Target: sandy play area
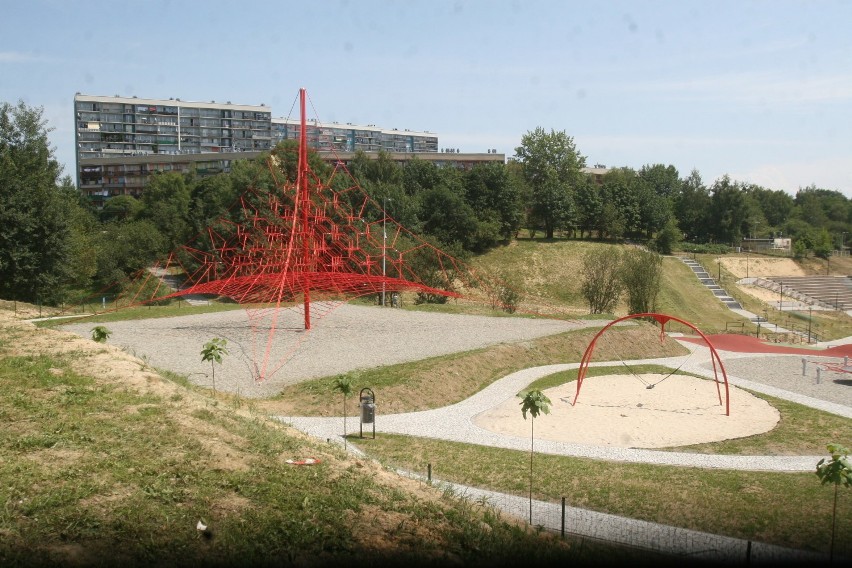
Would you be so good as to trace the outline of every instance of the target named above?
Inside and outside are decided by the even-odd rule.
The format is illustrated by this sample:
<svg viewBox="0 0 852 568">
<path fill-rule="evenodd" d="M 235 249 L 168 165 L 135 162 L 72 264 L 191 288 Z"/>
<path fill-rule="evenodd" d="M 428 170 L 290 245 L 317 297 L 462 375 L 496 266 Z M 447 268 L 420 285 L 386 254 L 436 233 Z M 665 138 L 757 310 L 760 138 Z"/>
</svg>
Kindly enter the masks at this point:
<svg viewBox="0 0 852 568">
<path fill-rule="evenodd" d="M 560 442 L 630 448 L 662 448 L 718 441 L 765 433 L 776 425 L 780 417 L 778 411 L 763 400 L 733 386 L 729 387 L 731 412 L 726 417 L 724 405 L 720 405 L 714 381 L 681 375 L 641 374 L 641 379 L 648 384 L 657 384 L 650 390 L 635 375 L 614 375 L 585 378 L 576 406 L 570 406 L 577 389 L 574 381 L 544 391 L 552 403 L 550 414 L 539 416 L 535 421 L 535 438 Z M 513 398 L 473 418 L 477 426 L 501 434 L 521 437 L 530 435 L 530 419 L 524 420 L 520 410 L 520 398 Z M 724 384 L 720 385 L 724 403 Z"/>
</svg>

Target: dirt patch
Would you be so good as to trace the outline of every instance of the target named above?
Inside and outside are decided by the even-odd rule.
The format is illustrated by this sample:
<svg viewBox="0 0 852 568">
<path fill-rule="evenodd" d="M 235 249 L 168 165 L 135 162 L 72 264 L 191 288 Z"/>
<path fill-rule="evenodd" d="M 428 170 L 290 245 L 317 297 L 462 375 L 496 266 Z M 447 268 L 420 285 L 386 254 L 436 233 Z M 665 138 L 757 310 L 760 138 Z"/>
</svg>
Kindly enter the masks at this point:
<svg viewBox="0 0 852 568">
<path fill-rule="evenodd" d="M 50 468 L 54 470 L 61 470 L 72 466 L 80 461 L 85 456 L 83 452 L 75 450 L 56 448 L 51 448 L 43 450 L 28 453 L 27 458 L 37 462 L 40 466 Z"/>
<path fill-rule="evenodd" d="M 807 276 L 808 274 L 801 266 L 792 259 L 786 258 L 750 257 L 731 257 L 727 256 L 720 259 L 723 268 L 738 278 L 755 277 L 800 276 Z"/>
<path fill-rule="evenodd" d="M 743 292 L 767 304 L 775 303 L 777 308 L 777 304 L 780 298 L 778 293 L 758 286 L 750 285 L 737 285 L 737 288 Z"/>
</svg>

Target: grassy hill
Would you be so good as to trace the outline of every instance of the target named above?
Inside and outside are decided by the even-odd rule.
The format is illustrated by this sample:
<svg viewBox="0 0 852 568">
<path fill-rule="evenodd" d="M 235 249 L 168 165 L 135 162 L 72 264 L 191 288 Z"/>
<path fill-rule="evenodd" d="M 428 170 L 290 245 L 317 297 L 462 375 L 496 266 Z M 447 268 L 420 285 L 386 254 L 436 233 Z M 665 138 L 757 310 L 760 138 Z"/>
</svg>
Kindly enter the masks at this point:
<svg viewBox="0 0 852 568">
<path fill-rule="evenodd" d="M 597 242 L 565 240 L 549 241 L 519 239 L 506 246 L 494 250 L 475 259 L 472 264 L 478 269 L 490 274 L 509 274 L 516 278 L 523 293 L 524 303 L 530 307 L 541 307 L 545 312 L 548 307 L 555 307 L 578 315 L 588 315 L 588 306 L 581 292 L 584 254 L 613 246 L 627 251 L 630 245 L 619 245 Z M 724 321 L 738 319 L 702 285 L 686 265 L 674 258 L 665 258 L 663 268 L 664 277 L 658 299 L 658 310 L 694 323 L 703 329 L 713 330 L 724 329 Z M 627 314 L 627 305 L 623 298 L 612 315 L 622 316 Z"/>
<path fill-rule="evenodd" d="M 507 275 L 516 282 L 523 295 L 521 308 L 545 313 L 557 311 L 572 314 L 578 317 L 588 314 L 588 307 L 581 293 L 583 256 L 588 252 L 608 247 L 627 249 L 629 245 L 620 245 L 586 241 L 518 239 L 506 246 L 498 248 L 474 259 L 472 265 L 487 274 Z M 663 277 L 657 301 L 657 311 L 673 315 L 692 323 L 707 333 L 725 332 L 727 328 L 753 333 L 757 328 L 745 318 L 731 311 L 700 283 L 691 270 L 676 258 L 666 257 L 663 264 Z M 756 314 L 769 316 L 769 321 L 784 326 L 792 316 L 788 313 L 781 314 L 766 304 L 740 292 L 732 283 L 742 277 L 724 269 L 724 263 L 721 271 L 723 286 L 749 310 Z M 852 319 L 842 313 L 828 312 L 813 315 L 822 339 L 827 340 L 852 335 Z M 788 260 L 803 274 L 825 274 L 826 262 L 819 259 L 810 258 L 800 261 Z M 852 274 L 852 257 L 832 259 L 831 274 Z M 697 259 L 716 277 L 719 255 L 696 255 Z M 622 300 L 615 309 L 613 316 L 627 315 L 627 304 Z M 745 255 L 724 255 L 732 258 Z M 781 268 L 780 276 L 786 275 Z M 754 260 L 759 255 L 750 255 Z"/>
<path fill-rule="evenodd" d="M 501 518 L 496 511 L 461 500 L 425 484 L 403 479 L 368 460 L 357 459 L 281 425 L 238 399 L 216 398 L 176 377 L 160 374 L 126 352 L 63 332 L 35 328 L 0 310 L 0 482 L 0 566 L 197 565 L 397 565 L 489 564 L 504 562 L 560 563 L 585 562 L 601 551 L 618 556 L 618 549 L 594 546 L 580 548 Z M 290 465 L 287 460 L 318 459 L 317 465 Z"/>
</svg>

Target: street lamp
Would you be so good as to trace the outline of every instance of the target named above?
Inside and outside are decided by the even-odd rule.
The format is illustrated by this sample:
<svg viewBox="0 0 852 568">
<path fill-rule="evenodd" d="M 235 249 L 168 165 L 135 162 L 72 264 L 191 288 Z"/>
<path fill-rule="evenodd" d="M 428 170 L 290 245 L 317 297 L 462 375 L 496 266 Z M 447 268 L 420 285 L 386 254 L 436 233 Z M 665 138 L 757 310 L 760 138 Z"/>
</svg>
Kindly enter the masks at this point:
<svg viewBox="0 0 852 568">
<path fill-rule="evenodd" d="M 382 274 L 383 278 L 382 283 L 382 292 L 381 303 L 382 307 L 386 307 L 386 285 L 385 281 L 386 275 L 386 259 L 387 239 L 386 222 L 387 220 L 386 203 L 388 199 L 386 196 L 383 196 L 383 236 L 382 259 Z"/>
<path fill-rule="evenodd" d="M 808 327 L 808 343 L 810 344 L 812 341 L 812 336 L 811 332 L 812 326 L 812 306 L 809 306 Z"/>
</svg>

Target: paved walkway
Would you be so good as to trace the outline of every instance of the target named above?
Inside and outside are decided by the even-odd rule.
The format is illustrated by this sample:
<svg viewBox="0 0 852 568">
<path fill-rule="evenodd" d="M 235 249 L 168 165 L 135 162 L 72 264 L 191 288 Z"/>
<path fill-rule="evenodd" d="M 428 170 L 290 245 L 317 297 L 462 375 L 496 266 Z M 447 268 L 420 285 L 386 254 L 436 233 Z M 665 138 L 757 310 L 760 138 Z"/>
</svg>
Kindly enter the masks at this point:
<svg viewBox="0 0 852 568">
<path fill-rule="evenodd" d="M 376 420 L 376 431 L 520 450 L 527 450 L 530 442 L 526 437 L 514 437 L 496 433 L 479 427 L 473 423 L 473 417 L 512 398 L 534 380 L 558 372 L 577 368 L 579 363 L 542 366 L 521 370 L 495 382 L 466 400 L 444 408 L 401 414 L 383 415 L 379 414 Z M 812 471 L 821 456 L 763 456 L 717 455 L 584 445 L 537 439 L 536 448 L 538 452 L 557 455 L 639 463 L 753 471 L 784 471 L 793 472 Z M 730 384 L 790 401 L 852 419 L 852 407 L 803 395 L 739 377 L 728 375 Z M 683 343 L 694 353 L 685 356 L 631 361 L 630 365 L 655 364 L 676 368 L 709 378 L 713 378 L 708 349 L 691 343 Z M 314 437 L 341 442 L 341 417 L 278 417 Z M 739 353 L 725 352 L 722 358 L 755 357 L 755 353 Z M 613 363 L 602 362 L 591 366 L 605 366 Z"/>
<path fill-rule="evenodd" d="M 680 556 L 715 562 L 747 562 L 762 563 L 827 561 L 826 555 L 705 533 L 566 506 L 564 513 L 564 529 L 568 533 Z M 575 363 L 543 366 L 512 373 L 464 401 L 441 409 L 376 417 L 376 432 L 396 433 L 528 451 L 529 439 L 502 435 L 477 427 L 472 420 L 474 416 L 503 402 L 540 377 L 580 366 Z M 694 467 L 762 471 L 812 472 L 821 456 L 753 456 L 715 455 L 592 446 L 536 440 L 536 452 L 606 460 Z M 852 407 L 803 395 L 739 377 L 728 375 L 731 384 L 852 419 Z M 476 502 L 483 500 L 501 511 L 520 518 L 528 519 L 530 503 L 526 498 L 440 481 L 432 481 Z M 631 364 L 660 364 L 712 378 L 709 348 L 683 341 L 692 353 L 686 356 L 632 361 Z M 308 434 L 336 443 L 344 444 L 340 434 L 341 418 L 279 417 Z M 533 500 L 533 523 L 555 531 L 563 530 L 563 512 L 560 504 Z M 755 358 L 755 344 L 749 343 L 738 352 L 726 351 L 721 353 L 722 359 Z M 830 344 L 844 346 L 852 344 L 851 337 Z M 421 477 L 407 472 L 399 472 L 412 477 Z M 350 452 L 361 453 L 349 445 Z M 779 355 L 766 353 L 767 358 Z"/>
</svg>

